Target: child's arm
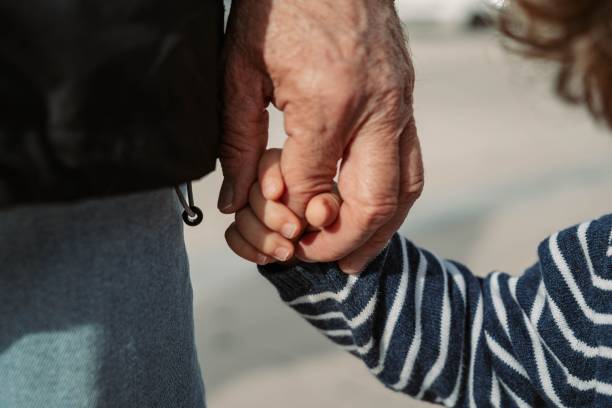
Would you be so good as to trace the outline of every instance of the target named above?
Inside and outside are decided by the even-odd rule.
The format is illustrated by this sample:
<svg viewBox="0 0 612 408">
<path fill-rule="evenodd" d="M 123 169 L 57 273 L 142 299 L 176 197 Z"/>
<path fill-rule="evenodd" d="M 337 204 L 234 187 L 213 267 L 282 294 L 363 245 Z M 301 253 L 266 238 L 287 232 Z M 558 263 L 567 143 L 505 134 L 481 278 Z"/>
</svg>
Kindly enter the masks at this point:
<svg viewBox="0 0 612 408">
<path fill-rule="evenodd" d="M 564 231 L 543 242 L 539 249 L 540 261 L 518 278 L 495 272 L 484 279 L 476 277 L 464 266 L 440 259 L 396 235 L 376 260 L 359 276 L 347 276 L 333 264 L 300 264 L 294 267 L 271 265 L 261 268 L 261 273 L 277 287 L 283 300 L 330 339 L 364 361 L 371 372 L 388 387 L 418 398 L 451 406 L 574 406 L 580 401 L 596 401 L 595 406 L 612 406 L 612 386 L 608 378 L 612 365 L 612 339 L 598 334 L 597 325 L 612 324 L 610 302 L 593 287 L 590 270 L 605 271 L 609 224 L 599 221 Z M 575 288 L 582 292 L 582 300 L 576 297 Z M 584 309 L 582 301 L 587 302 L 591 309 Z"/>
<path fill-rule="evenodd" d="M 550 238 L 539 247 L 541 261 L 518 278 L 495 272 L 484 279 L 476 277 L 462 265 L 442 260 L 396 235 L 381 255 L 358 277 L 345 275 L 333 264 L 302 264 L 288 269 L 275 264 L 260 268 L 261 273 L 277 288 L 283 300 L 331 340 L 364 361 L 370 372 L 391 389 L 422 399 L 450 406 L 574 406 L 576 401 L 600 401 L 593 406 L 612 406 L 612 386 L 609 373 L 612 366 L 612 338 L 598 334 L 594 321 L 584 314 L 567 284 L 560 268 L 570 271 L 586 297 L 591 292 L 589 272 L 586 263 L 567 265 L 563 248 L 570 248 L 577 231 L 573 228 Z M 603 299 L 594 296 L 586 301 L 595 306 Z M 611 324 L 612 314 L 599 314 L 600 318 Z M 605 247 L 596 252 L 604 257 Z M 602 233 L 593 225 L 593 234 Z M 602 260 L 593 256 L 593 262 Z"/>
<path fill-rule="evenodd" d="M 496 301 L 501 309 L 515 308 L 513 315 L 522 313 L 511 296 L 511 281 L 508 276 L 496 274 L 484 280 L 475 277 L 461 265 L 441 260 L 396 235 L 381 255 L 359 276 L 348 276 L 341 272 L 335 264 L 303 264 L 290 268 L 272 265 L 259 269 L 263 276 L 276 286 L 283 300 L 331 340 L 364 361 L 370 372 L 391 389 L 403 392 L 417 398 L 452 406 L 467 406 L 470 402 L 487 401 L 504 386 L 495 375 L 493 356 L 489 345 L 493 343 L 508 364 L 504 371 L 510 375 L 512 384 L 521 384 L 522 391 L 516 397 L 532 405 L 536 402 L 534 389 L 522 363 L 516 359 L 514 349 L 495 314 L 491 292 L 491 282 L 495 282 Z M 504 297 L 497 293 L 498 289 L 508 296 Z"/>
</svg>

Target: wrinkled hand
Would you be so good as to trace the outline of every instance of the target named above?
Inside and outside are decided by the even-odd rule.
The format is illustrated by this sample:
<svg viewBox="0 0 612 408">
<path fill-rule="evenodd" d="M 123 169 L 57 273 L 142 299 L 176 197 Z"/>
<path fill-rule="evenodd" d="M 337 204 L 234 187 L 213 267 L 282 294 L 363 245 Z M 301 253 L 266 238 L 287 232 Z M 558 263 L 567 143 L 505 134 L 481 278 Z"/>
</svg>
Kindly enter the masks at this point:
<svg viewBox="0 0 612 408">
<path fill-rule="evenodd" d="M 221 150 L 221 161 L 225 177 L 219 200 L 219 208 L 226 213 L 236 212 L 246 205 L 249 189 L 257 177 L 259 159 L 267 145 L 268 115 L 266 109 L 270 101 L 284 113 L 287 138 L 281 158 L 282 173 L 287 187 L 283 200 L 296 215 L 303 217 L 309 200 L 317 194 L 330 191 L 340 162 L 338 187 L 343 200 L 338 220 L 325 230 L 306 234 L 296 246 L 296 255 L 306 261 L 339 261 L 340 266 L 346 273 L 357 273 L 384 247 L 391 236 L 400 226 L 423 187 L 423 168 L 412 108 L 414 73 L 392 0 L 235 0 L 231 10 L 226 39 L 224 138 Z M 266 198 L 274 198 L 282 186 L 272 184 L 261 186 Z"/>
</svg>

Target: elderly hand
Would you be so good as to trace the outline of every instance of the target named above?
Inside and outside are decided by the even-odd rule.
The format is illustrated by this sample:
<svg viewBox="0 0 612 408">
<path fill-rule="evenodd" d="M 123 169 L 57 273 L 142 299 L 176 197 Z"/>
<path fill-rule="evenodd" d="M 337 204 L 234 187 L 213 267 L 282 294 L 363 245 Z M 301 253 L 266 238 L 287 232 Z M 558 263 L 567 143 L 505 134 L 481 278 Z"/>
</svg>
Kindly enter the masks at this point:
<svg viewBox="0 0 612 408">
<path fill-rule="evenodd" d="M 401 224 L 423 188 L 423 168 L 412 108 L 414 73 L 392 0 L 235 0 L 231 11 L 226 40 L 224 138 L 221 150 L 221 161 L 225 178 L 219 198 L 219 208 L 226 213 L 236 212 L 247 205 L 249 189 L 257 177 L 259 160 L 267 145 L 268 116 L 266 109 L 270 101 L 284 113 L 287 138 L 281 157 L 281 167 L 286 187 L 284 202 L 298 216 L 303 218 L 309 201 L 318 194 L 331 191 L 340 161 L 338 188 L 343 200 L 338 218 L 334 224 L 320 231 L 308 233 L 297 243 L 296 256 L 305 261 L 339 261 L 340 268 L 348 273 L 358 273 L 384 246 Z M 261 185 L 264 197 L 274 199 L 283 185 Z"/>
</svg>

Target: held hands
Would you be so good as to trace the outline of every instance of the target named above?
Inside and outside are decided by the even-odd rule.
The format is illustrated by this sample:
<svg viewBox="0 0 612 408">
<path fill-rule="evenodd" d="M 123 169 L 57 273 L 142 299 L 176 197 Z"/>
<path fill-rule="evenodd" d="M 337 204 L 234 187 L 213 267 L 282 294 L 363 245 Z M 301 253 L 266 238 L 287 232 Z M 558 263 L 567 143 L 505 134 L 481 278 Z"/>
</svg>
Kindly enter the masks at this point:
<svg viewBox="0 0 612 408">
<path fill-rule="evenodd" d="M 412 106 L 414 73 L 393 0 L 233 0 L 225 41 L 224 116 L 224 135 L 220 155 L 224 178 L 219 200 L 219 209 L 225 213 L 237 213 L 247 206 L 251 187 L 257 176 L 257 166 L 267 145 L 268 120 L 267 107 L 271 102 L 283 112 L 287 137 L 280 158 L 287 207 L 300 219 L 305 219 L 308 205 L 315 196 L 331 191 L 337 172 L 339 192 L 343 198 L 336 221 L 330 226 L 307 233 L 294 245 L 295 255 L 306 262 L 336 261 L 344 272 L 357 273 L 378 254 L 401 224 L 423 188 L 423 171 Z M 263 196 L 272 201 L 282 192 L 263 184 Z M 303 231 L 303 225 L 298 225 L 296 237 Z M 239 221 L 248 214 L 237 216 Z"/>
<path fill-rule="evenodd" d="M 226 231 L 225 237 L 231 249 L 239 256 L 249 261 L 262 265 L 277 261 L 284 262 L 292 260 L 294 256 L 294 241 L 298 239 L 304 230 L 311 231 L 321 230 L 333 224 L 337 219 L 341 203 L 339 195 L 334 192 L 320 194 L 312 198 L 307 205 L 305 216 L 306 225 L 281 201 L 285 189 L 280 165 L 281 151 L 277 149 L 270 149 L 265 152 L 259 164 L 258 176 L 259 180 L 252 185 L 249 194 L 248 205 L 236 214 L 235 221 Z M 262 186 L 268 190 L 270 198 L 263 197 Z"/>
</svg>

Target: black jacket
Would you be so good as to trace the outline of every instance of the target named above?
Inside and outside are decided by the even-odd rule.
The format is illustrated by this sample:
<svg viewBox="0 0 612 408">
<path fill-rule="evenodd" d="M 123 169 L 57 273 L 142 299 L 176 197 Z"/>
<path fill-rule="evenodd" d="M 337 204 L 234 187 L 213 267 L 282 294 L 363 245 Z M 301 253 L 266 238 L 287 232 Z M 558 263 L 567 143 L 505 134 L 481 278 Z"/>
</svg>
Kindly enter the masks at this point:
<svg viewBox="0 0 612 408">
<path fill-rule="evenodd" d="M 109 195 L 167 186 L 201 177 L 214 168 L 220 132 L 219 113 L 220 56 L 223 33 L 223 0 L 0 0 L 0 207 Z"/>
</svg>

